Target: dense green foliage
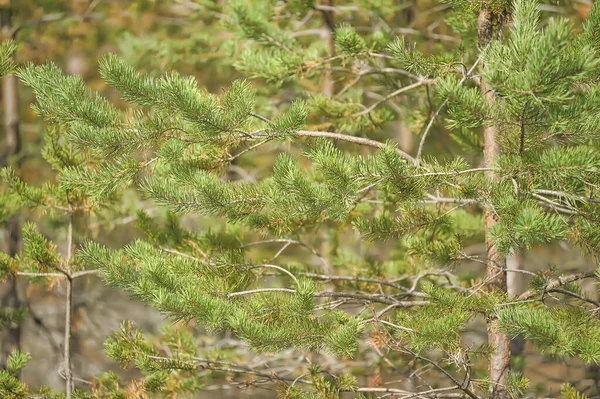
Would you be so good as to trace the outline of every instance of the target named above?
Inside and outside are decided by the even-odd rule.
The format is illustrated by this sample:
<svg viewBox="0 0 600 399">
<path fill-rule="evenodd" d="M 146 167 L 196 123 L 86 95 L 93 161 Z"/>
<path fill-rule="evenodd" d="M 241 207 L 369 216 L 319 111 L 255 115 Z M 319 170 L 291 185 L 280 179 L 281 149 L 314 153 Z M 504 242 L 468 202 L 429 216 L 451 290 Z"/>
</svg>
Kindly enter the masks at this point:
<svg viewBox="0 0 600 399">
<path fill-rule="evenodd" d="M 487 359 L 497 349 L 490 343 L 473 343 L 464 333 L 469 324 L 486 322 L 512 337 L 523 336 L 544 353 L 600 364 L 600 326 L 597 303 L 580 292 L 577 280 L 600 277 L 600 269 L 563 276 L 568 271 L 551 269 L 532 278 L 530 290 L 516 298 L 485 285 L 494 277 L 462 273 L 467 264 L 486 264 L 486 254 L 473 254 L 467 248 L 487 240 L 503 258 L 548 243 L 565 242 L 596 259 L 600 253 L 600 209 L 596 191 L 600 181 L 600 6 L 594 6 L 583 29 L 562 18 L 547 18 L 531 0 L 485 2 L 482 6 L 497 16 L 494 39 L 479 49 L 476 20 L 480 8 L 467 1 L 452 1 L 444 25 L 455 32 L 445 44 L 436 43 L 436 34 L 413 39 L 397 35 L 393 25 L 402 20 L 402 8 L 392 1 L 356 1 L 330 8 L 311 1 L 231 1 L 222 6 L 198 2 L 216 33 L 192 38 L 202 46 L 218 46 L 236 79 L 215 95 L 192 78 L 173 72 L 158 74 L 141 70 L 117 55 L 105 55 L 98 64 L 103 81 L 120 94 L 121 104 L 88 88 L 81 77 L 67 76 L 54 63 L 18 66 L 16 74 L 35 96 L 34 111 L 46 122 L 43 156 L 55 170 L 55 179 L 41 186 L 28 185 L 9 167 L 1 173 L 8 188 L 0 199 L 2 212 L 34 208 L 62 229 L 68 249 L 63 252 L 31 223 L 24 224 L 22 253 L 0 259 L 3 277 L 27 276 L 46 281 L 67 281 L 98 272 L 107 283 L 167 314 L 176 325 L 151 340 L 128 321 L 105 345 L 107 355 L 124 366 L 135 365 L 144 375 L 129 387 L 113 373 L 100 374 L 87 388 L 73 392 L 79 398 L 192 394 L 211 381 L 207 370 L 250 376 L 246 386 L 274 383 L 281 398 L 338 398 L 342 391 L 375 396 L 422 397 L 452 393 L 476 398 L 488 396 L 499 381 L 487 373 Z M 84 226 L 116 218 L 129 198 L 135 198 L 140 209 L 135 216 L 141 236 L 117 248 L 92 237 Z M 429 388 L 369 386 L 361 379 L 368 363 L 405 377 L 421 367 L 429 369 Z M 32 393 L 17 379 L 29 356 L 16 351 L 0 375 L 0 393 L 10 398 L 27 398 Z M 231 332 L 238 343 L 234 348 L 206 350 L 187 326 L 198 323 L 212 334 Z M 241 362 L 244 346 L 265 356 L 280 352 L 285 372 Z M 496 128 L 498 149 L 493 165 L 482 167 L 483 129 Z M 390 127 L 400 119 L 421 141 L 417 148 L 401 148 Z M 507 373 L 503 396 L 522 397 L 529 383 L 517 370 Z M 182 48 L 174 41 L 161 50 L 178 57 Z M 571 386 L 564 385 L 564 397 L 580 397 Z M 13 46 L 0 47 L 0 57 L 6 61 Z M 486 231 L 484 215 L 492 214 L 496 222 Z M 151 214 L 141 209 L 149 204 L 159 209 Z M 12 66 L 2 61 L 0 71 L 8 73 Z M 151 46 L 140 39 L 127 38 L 139 45 Z M 558 300 L 545 301 L 552 292 Z"/>
</svg>

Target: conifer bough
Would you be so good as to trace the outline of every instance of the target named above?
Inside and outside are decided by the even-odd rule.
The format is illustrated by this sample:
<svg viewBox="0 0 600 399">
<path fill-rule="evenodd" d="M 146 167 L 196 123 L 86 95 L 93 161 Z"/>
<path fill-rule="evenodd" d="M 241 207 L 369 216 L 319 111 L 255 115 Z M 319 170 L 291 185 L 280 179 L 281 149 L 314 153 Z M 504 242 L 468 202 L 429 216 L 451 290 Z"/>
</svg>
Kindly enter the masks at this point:
<svg viewBox="0 0 600 399">
<path fill-rule="evenodd" d="M 23 254 L 2 258 L 2 269 L 7 276 L 66 277 L 70 289 L 75 277 L 98 271 L 106 281 L 179 321 L 198 323 L 213 334 L 229 330 L 235 338 L 224 348 L 206 351 L 190 329 L 171 327 L 153 343 L 128 321 L 105 345 L 107 355 L 124 365 L 133 364 L 145 373 L 137 386 L 143 394 L 196 392 L 208 381 L 206 371 L 225 373 L 246 387 L 273 385 L 281 398 L 338 398 L 345 391 L 360 397 L 522 397 L 529 392 L 527 370 L 510 370 L 510 339 L 522 336 L 544 353 L 600 364 L 600 325 L 597 302 L 579 289 L 577 281 L 599 278 L 600 271 L 551 269 L 540 273 L 507 269 L 505 258 L 536 246 L 564 242 L 596 258 L 600 249 L 600 210 L 596 192 L 600 181 L 600 6 L 594 5 L 582 29 L 561 18 L 547 18 L 531 0 L 473 2 L 454 0 L 445 20 L 456 41 L 430 32 L 413 44 L 395 36 L 392 22 L 398 6 L 357 1 L 347 6 L 298 1 L 280 3 L 234 0 L 218 12 L 236 41 L 229 47 L 231 65 L 248 79 L 237 79 L 218 96 L 207 92 L 195 79 L 172 72 L 160 75 L 141 72 L 118 56 L 108 54 L 99 63 L 103 80 L 121 94 L 126 110 L 87 88 L 81 78 L 66 76 L 54 64 L 20 66 L 16 74 L 36 96 L 35 111 L 50 125 L 44 155 L 57 171 L 57 180 L 41 188 L 28 186 L 9 168 L 2 172 L 8 188 L 5 201 L 61 214 L 68 223 L 69 253 L 65 256 L 31 224 L 25 225 Z M 166 213 L 153 217 L 142 211 L 134 217 L 145 236 L 117 249 L 77 237 L 72 218 L 97 217 L 132 194 L 132 187 Z M 418 149 L 399 148 L 388 128 L 399 118 L 415 133 L 423 131 Z M 91 389 L 73 392 L 81 397 L 104 397 L 122 388 L 114 375 L 102 375 Z M 529 289 L 512 298 L 507 294 L 507 273 L 532 274 Z M 464 334 L 468 322 L 487 326 L 488 339 L 478 343 Z M 24 389 L 10 371 L 0 375 L 0 393 Z M 18 371 L 28 359 L 18 352 L 9 364 Z M 419 50 L 437 39 L 444 41 L 432 55 Z M 312 37 L 333 26 L 332 43 Z M 265 359 L 251 362 L 244 352 L 246 345 Z M 365 7 L 379 23 L 357 18 Z M 564 384 L 565 397 L 581 397 L 573 387 Z M 465 277 L 464 270 L 481 271 L 479 278 Z M 474 254 L 471 248 L 485 242 L 486 251 Z M 74 377 L 66 369 L 68 397 Z"/>
</svg>

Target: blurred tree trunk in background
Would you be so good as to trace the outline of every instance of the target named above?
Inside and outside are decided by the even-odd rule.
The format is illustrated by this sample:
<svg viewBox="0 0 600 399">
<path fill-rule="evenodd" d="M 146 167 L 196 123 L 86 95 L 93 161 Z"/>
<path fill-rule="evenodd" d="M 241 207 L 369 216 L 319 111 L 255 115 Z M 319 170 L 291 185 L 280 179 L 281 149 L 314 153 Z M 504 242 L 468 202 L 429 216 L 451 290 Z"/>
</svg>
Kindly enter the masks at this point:
<svg viewBox="0 0 600 399">
<path fill-rule="evenodd" d="M 19 130 L 19 96 L 16 77 L 10 75 L 3 78 L 2 83 L 2 104 L 4 135 L 4 147 L 0 162 L 2 166 L 18 163 L 16 158 L 21 148 L 21 140 Z M 0 237 L 2 237 L 2 250 L 12 257 L 17 253 L 20 242 L 20 224 L 18 216 L 14 216 L 0 230 Z M 12 350 L 20 348 L 20 337 L 21 333 L 20 326 L 16 323 L 0 333 L 0 368 L 3 368 L 6 357 Z M 0 309 L 16 310 L 20 304 L 16 279 L 11 279 L 0 286 Z M 14 39 L 12 20 L 12 5 L 10 0 L 0 0 L 0 23 L 2 35 L 2 40 Z"/>
</svg>

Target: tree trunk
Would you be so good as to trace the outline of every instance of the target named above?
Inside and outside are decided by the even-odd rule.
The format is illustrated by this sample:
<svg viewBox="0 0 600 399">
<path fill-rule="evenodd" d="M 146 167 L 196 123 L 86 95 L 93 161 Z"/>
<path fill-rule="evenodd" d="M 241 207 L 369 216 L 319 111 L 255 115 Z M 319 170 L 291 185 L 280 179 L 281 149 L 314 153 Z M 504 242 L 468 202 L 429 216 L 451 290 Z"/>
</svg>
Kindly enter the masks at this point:
<svg viewBox="0 0 600 399">
<path fill-rule="evenodd" d="M 507 290 L 509 298 L 516 298 L 527 290 L 527 283 L 523 273 L 516 272 L 523 268 L 521 255 L 513 252 L 506 258 L 507 280 Z M 512 357 L 523 355 L 525 348 L 525 338 L 521 335 L 512 337 L 510 344 L 510 352 Z M 512 273 L 511 270 L 515 270 Z"/>
<path fill-rule="evenodd" d="M 498 331 L 497 320 L 492 314 L 487 316 L 488 341 L 494 348 L 490 358 L 489 369 L 489 376 L 492 386 L 491 399 L 507 399 L 506 383 L 510 365 L 510 339 L 508 335 Z M 497 222 L 493 207 L 488 205 L 484 208 L 485 226 L 485 236 L 487 253 L 486 266 L 486 274 L 487 286 L 489 290 L 507 292 L 506 260 L 497 250 L 491 236 L 491 230 Z M 497 127 L 485 125 L 484 130 L 484 167 L 493 167 L 499 154 L 499 145 L 497 139 Z M 494 23 L 493 16 L 489 10 L 484 8 L 479 12 L 478 23 L 478 38 L 480 50 L 483 51 L 492 40 Z M 480 87 L 483 95 L 491 99 L 493 94 L 482 77 Z M 495 179 L 495 172 L 486 172 L 491 182 Z"/>
<path fill-rule="evenodd" d="M 19 131 L 19 100 L 17 84 L 17 78 L 13 76 L 5 76 L 2 82 L 2 98 L 5 138 L 5 144 L 0 163 L 3 166 L 9 165 L 13 159 L 20 151 L 21 143 Z M 2 251 L 13 257 L 18 251 L 20 242 L 20 223 L 17 217 L 12 217 L 5 225 L 0 228 L 0 234 L 3 242 Z M 7 355 L 12 351 L 20 348 L 20 341 L 21 333 L 20 326 L 10 326 L 4 331 L 0 331 L 0 368 L 4 368 Z M 21 305 L 18 295 L 17 280 L 13 279 L 5 283 L 0 289 L 0 309 L 15 310 Z M 12 13 L 10 0 L 0 0 L 0 27 L 3 40 L 14 39 L 12 32 Z"/>
<path fill-rule="evenodd" d="M 334 11 L 330 10 L 321 10 L 323 19 L 323 28 L 321 31 L 321 39 L 325 41 L 329 48 L 329 56 L 334 57 L 336 52 L 334 38 L 333 36 L 335 27 Z M 332 72 L 330 66 L 325 70 L 322 92 L 325 96 L 330 97 L 334 95 L 335 91 L 335 83 L 332 76 Z M 334 0 L 327 0 L 323 3 L 329 7 L 334 7 Z"/>
</svg>

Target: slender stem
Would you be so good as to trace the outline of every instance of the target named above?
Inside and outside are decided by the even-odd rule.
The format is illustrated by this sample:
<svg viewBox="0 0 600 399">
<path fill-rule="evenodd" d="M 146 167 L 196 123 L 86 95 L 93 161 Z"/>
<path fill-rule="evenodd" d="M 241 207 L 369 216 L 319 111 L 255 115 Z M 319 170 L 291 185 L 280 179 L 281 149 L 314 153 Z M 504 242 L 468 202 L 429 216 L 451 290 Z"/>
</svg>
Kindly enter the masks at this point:
<svg viewBox="0 0 600 399">
<path fill-rule="evenodd" d="M 33 272 L 17 272 L 16 274 L 17 276 L 36 277 L 40 277 L 51 278 L 49 277 L 67 278 L 74 279 L 80 277 L 88 275 L 96 274 L 100 274 L 100 270 L 86 270 L 74 273 L 68 276 L 64 273 L 55 273 Z"/>
<path fill-rule="evenodd" d="M 256 264 L 258 265 L 253 265 L 253 268 L 260 268 L 258 267 L 266 268 L 270 268 L 278 270 L 286 274 L 292 278 L 295 281 L 296 285 L 299 285 L 299 282 L 295 276 L 285 268 L 276 265 L 268 264 Z"/>
<path fill-rule="evenodd" d="M 571 275 L 563 276 L 557 278 L 553 278 L 548 281 L 545 287 L 544 292 L 552 291 L 566 284 L 583 279 L 595 277 L 596 273 L 595 271 L 588 271 L 586 272 L 576 273 Z M 530 298 L 534 296 L 540 292 L 533 290 L 528 290 L 519 296 L 518 299 L 522 301 Z"/>
<path fill-rule="evenodd" d="M 434 361 L 409 350 L 408 352 L 412 354 L 416 358 L 424 361 L 430 364 L 455 383 L 457 387 L 467 394 L 467 395 L 473 399 L 479 399 L 479 397 L 472 392 L 467 386 L 463 386 L 460 382 L 447 371 L 442 367 Z"/>
<path fill-rule="evenodd" d="M 57 277 L 64 278 L 65 276 L 64 274 L 60 273 L 52 273 L 32 272 L 16 272 L 17 276 L 38 277 Z"/>
<path fill-rule="evenodd" d="M 348 276 L 331 275 L 327 275 L 311 273 L 300 273 L 301 275 L 315 279 L 319 280 L 332 281 L 342 281 L 371 283 L 388 286 L 406 292 L 407 288 L 395 283 L 388 281 L 379 279 L 371 278 Z"/>
<path fill-rule="evenodd" d="M 412 175 L 409 177 L 414 178 L 422 177 L 437 176 L 444 176 L 459 175 L 471 173 L 496 171 L 500 169 L 489 167 L 483 167 L 481 168 L 474 168 L 463 170 L 458 171 L 440 172 L 432 172 Z"/>
<path fill-rule="evenodd" d="M 293 289 L 281 288 L 264 288 L 260 289 L 256 289 L 229 293 L 227 295 L 228 298 L 233 297 L 239 296 L 250 295 L 258 293 L 262 293 L 283 292 L 288 293 L 295 294 L 297 291 Z"/>
<path fill-rule="evenodd" d="M 520 139 L 519 150 L 519 154 L 523 154 L 525 147 L 525 124 L 523 118 L 520 123 Z"/>
<path fill-rule="evenodd" d="M 241 156 L 246 153 L 263 145 L 271 141 L 273 139 L 269 138 L 267 138 L 263 140 L 247 148 L 246 148 L 238 153 L 231 156 L 227 159 L 230 162 Z"/>
<path fill-rule="evenodd" d="M 560 293 L 564 295 L 573 297 L 585 302 L 587 302 L 596 306 L 596 307 L 600 306 L 600 302 L 594 300 L 583 296 L 576 293 L 565 290 L 558 288 L 559 289 L 554 289 L 550 291 L 553 292 Z"/>
<path fill-rule="evenodd" d="M 313 293 L 313 297 L 330 298 L 345 298 L 387 304 L 396 307 L 406 307 L 423 306 L 429 304 L 429 301 L 397 301 L 391 295 L 389 296 L 378 294 L 369 294 L 329 291 L 324 291 Z M 296 294 L 297 290 L 286 288 L 258 288 L 260 289 L 255 289 L 230 293 L 226 294 L 228 298 L 239 296 L 267 293 L 283 293 Z"/>
<path fill-rule="evenodd" d="M 409 85 L 401 88 L 391 93 L 375 103 L 366 109 L 351 116 L 356 117 L 361 116 L 369 113 L 383 103 L 398 95 L 415 88 L 431 83 L 431 80 L 421 80 Z"/>
<path fill-rule="evenodd" d="M 373 322 L 381 323 L 385 325 L 387 325 L 396 329 L 404 331 L 414 332 L 414 329 L 413 329 L 406 327 L 400 326 L 396 324 L 383 320 L 375 320 L 374 318 Z"/>
<path fill-rule="evenodd" d="M 316 297 L 347 298 L 367 301 L 381 303 L 395 306 L 401 308 L 407 307 L 422 306 L 426 305 L 430 303 L 429 301 L 399 301 L 395 300 L 392 296 L 388 296 L 376 294 L 363 294 L 359 293 L 339 292 L 325 291 L 323 292 L 318 292 L 313 295 Z"/>
<path fill-rule="evenodd" d="M 301 130 L 301 131 L 296 132 L 295 136 L 306 137 L 318 137 L 331 138 L 337 140 L 345 141 L 376 148 L 382 148 L 386 146 L 386 144 L 373 140 L 365 138 L 346 135 L 343 134 L 330 132 L 312 131 Z M 396 152 L 402 157 L 408 160 L 415 162 L 415 159 L 407 153 L 399 149 L 396 149 Z"/>
<path fill-rule="evenodd" d="M 592 197 L 582 196 L 574 194 L 558 191 L 542 189 L 535 189 L 532 191 L 539 194 L 550 195 L 555 196 L 561 198 L 574 198 L 585 202 L 600 203 L 600 200 Z"/>
<path fill-rule="evenodd" d="M 66 399 L 71 399 L 73 384 L 73 379 L 71 361 L 70 350 L 71 328 L 71 319 L 72 297 L 72 279 L 67 277 L 66 298 L 65 308 L 66 312 L 65 321 L 64 346 L 64 365 L 65 381 Z"/>
<path fill-rule="evenodd" d="M 540 201 L 543 205 L 547 205 L 552 209 L 557 212 L 563 213 L 571 215 L 579 215 L 580 213 L 579 211 L 561 206 L 561 204 L 542 196 L 534 193 L 530 194 L 536 198 L 540 200 Z"/>
<path fill-rule="evenodd" d="M 433 125 L 435 120 L 447 104 L 449 99 L 446 99 L 439 107 L 434 114 L 428 124 L 424 132 L 420 141 L 416 158 L 416 164 L 419 165 L 421 157 L 425 141 Z M 463 77 L 459 83 L 460 84 L 464 83 L 471 75 L 481 60 L 481 55 Z"/>
<path fill-rule="evenodd" d="M 307 249 L 313 253 L 321 262 L 324 266 L 327 271 L 331 271 L 331 266 L 327 260 L 322 256 L 315 249 L 304 243 L 300 241 L 289 239 L 269 239 L 247 243 L 240 245 L 240 248 L 244 248 L 257 245 L 276 243 L 280 243 L 293 244 L 301 246 Z"/>
<path fill-rule="evenodd" d="M 73 233 L 73 217 L 70 213 L 67 236 L 67 255 L 66 259 L 67 281 L 66 294 L 64 336 L 64 364 L 66 399 L 71 399 L 73 384 L 73 380 L 70 349 L 71 331 L 72 305 L 72 296 L 73 280 L 70 274 L 71 272 L 69 263 L 72 257 Z"/>
<path fill-rule="evenodd" d="M 86 270 L 78 272 L 72 274 L 71 277 L 73 279 L 84 276 L 89 275 L 91 275 L 100 274 L 100 270 Z"/>
<path fill-rule="evenodd" d="M 417 159 L 416 163 L 419 164 L 424 146 L 424 144 L 431 129 L 436 119 L 448 103 L 448 99 L 445 99 L 442 103 L 438 108 L 430 120 L 424 131 L 420 141 L 416 158 Z"/>
<path fill-rule="evenodd" d="M 361 9 L 357 6 L 342 6 L 320 5 L 316 5 L 315 4 L 314 9 L 321 11 L 339 12 L 350 11 L 358 11 Z"/>
</svg>

